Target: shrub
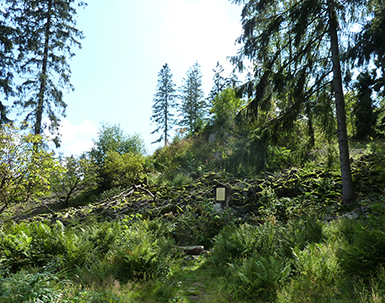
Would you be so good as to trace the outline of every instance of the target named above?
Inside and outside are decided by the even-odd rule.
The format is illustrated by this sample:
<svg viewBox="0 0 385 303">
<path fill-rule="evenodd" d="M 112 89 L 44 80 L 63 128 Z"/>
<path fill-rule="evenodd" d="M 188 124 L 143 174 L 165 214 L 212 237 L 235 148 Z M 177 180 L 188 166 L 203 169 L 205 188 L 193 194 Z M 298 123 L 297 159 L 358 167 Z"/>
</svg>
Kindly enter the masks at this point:
<svg viewBox="0 0 385 303">
<path fill-rule="evenodd" d="M 59 278 L 49 272 L 35 273 L 30 273 L 21 271 L 17 273 L 6 277 L 1 277 L 0 282 L 0 302 L 5 303 L 13 303 L 36 302 L 46 303 L 57 302 L 61 296 L 61 293 L 54 288 Z"/>
<path fill-rule="evenodd" d="M 349 297 L 341 292 L 340 284 L 342 277 L 338 261 L 335 255 L 336 246 L 332 243 L 322 244 L 311 243 L 303 250 L 296 248 L 294 250 L 295 259 L 292 261 L 295 268 L 295 273 L 290 282 L 278 291 L 277 296 L 277 302 L 327 302 L 352 302 L 350 301 L 341 300 L 341 297 Z"/>
<path fill-rule="evenodd" d="M 296 247 L 302 250 L 309 244 L 314 243 L 321 243 L 324 238 L 323 231 L 323 222 L 315 218 L 309 217 L 303 217 L 302 219 L 290 220 L 287 224 L 285 231 L 284 238 L 285 242 L 289 244 L 290 250 Z"/>
<path fill-rule="evenodd" d="M 231 215 L 230 209 L 222 213 L 218 213 L 213 209 L 213 205 L 204 199 L 203 203 L 196 205 L 196 209 L 187 209 L 175 219 L 175 226 L 173 233 L 174 238 L 179 245 L 203 245 L 207 249 L 211 248 L 213 244 L 213 239 L 229 222 Z"/>
<path fill-rule="evenodd" d="M 373 274 L 377 271 L 380 265 L 385 265 L 385 257 L 384 253 L 385 249 L 385 230 L 377 230 L 367 226 L 361 225 L 355 230 L 353 243 L 349 245 L 347 244 L 340 248 L 338 255 L 341 266 L 345 272 L 353 276 L 358 276 L 364 279 L 368 279 Z"/>
<path fill-rule="evenodd" d="M 57 165 L 57 161 L 54 159 L 53 154 L 43 148 L 43 136 L 28 134 L 22 134 L 16 129 L 6 124 L 0 128 L 0 188 L 0 213 L 10 206 L 14 204 L 24 203 L 30 199 L 36 199 L 49 193 L 50 187 L 50 175 L 57 170 L 61 167 Z"/>
<path fill-rule="evenodd" d="M 148 221 L 144 221 L 134 222 L 131 226 L 127 226 L 126 229 L 121 231 L 121 235 L 117 244 L 112 266 L 115 268 L 116 274 L 119 279 L 124 281 L 131 280 L 145 280 L 168 275 L 170 266 L 169 262 L 170 252 L 174 250 L 174 244 L 172 240 L 161 235 L 157 230 L 152 224 L 148 225 Z"/>
<path fill-rule="evenodd" d="M 94 145 L 89 154 L 94 161 L 98 168 L 98 180 L 100 188 L 103 190 L 109 189 L 114 186 L 125 185 L 135 182 L 143 171 L 145 147 L 142 139 L 139 134 L 130 135 L 126 135 L 119 125 L 111 125 L 105 122 L 98 133 L 98 138 L 94 141 Z"/>
<path fill-rule="evenodd" d="M 220 273 L 226 272 L 229 263 L 235 262 L 241 259 L 248 258 L 256 253 L 262 256 L 268 256 L 276 251 L 279 243 L 278 241 L 277 234 L 278 228 L 272 223 L 268 223 L 258 226 L 254 226 L 247 224 L 243 224 L 238 227 L 231 225 L 225 227 L 215 239 L 215 242 L 211 256 L 210 261 Z"/>
<path fill-rule="evenodd" d="M 140 182 L 144 179 L 145 175 L 144 170 L 145 158 L 140 154 L 130 153 L 120 154 L 115 151 L 108 151 L 105 160 L 102 170 L 102 174 L 103 178 L 104 188 L 123 187 L 127 187 Z"/>
<path fill-rule="evenodd" d="M 189 184 L 193 183 L 193 179 L 189 174 L 183 173 L 178 173 L 171 182 L 171 186 L 180 187 L 180 186 Z"/>
<path fill-rule="evenodd" d="M 61 163 L 63 170 L 59 170 L 54 172 L 51 176 L 52 191 L 67 207 L 71 198 L 77 193 L 81 191 L 90 191 L 96 188 L 97 182 L 96 168 L 95 164 L 89 159 L 87 159 L 84 154 L 82 157 L 76 158 L 72 156 L 61 159 Z"/>
<path fill-rule="evenodd" d="M 352 276 L 358 276 L 367 282 L 377 272 L 380 266 L 385 266 L 385 256 L 383 253 L 385 249 L 385 206 L 382 200 L 384 198 L 379 198 L 380 203 L 375 203 L 371 205 L 371 213 L 367 217 L 360 220 L 353 220 L 345 219 L 340 222 L 340 234 L 343 238 L 345 240 L 339 249 L 337 254 L 341 266 L 346 273 Z"/>
<path fill-rule="evenodd" d="M 288 279 L 291 272 L 291 264 L 290 260 L 280 258 L 272 255 L 268 256 L 262 256 L 258 254 L 253 254 L 250 258 L 243 261 L 241 265 L 234 268 L 235 272 L 233 273 L 235 277 L 234 287 L 234 291 L 233 293 L 236 298 L 256 298 L 261 299 L 265 302 L 270 302 L 275 301 L 277 289 L 284 284 L 284 282 Z"/>
<path fill-rule="evenodd" d="M 22 268 L 33 266 L 44 266 L 57 259 L 56 256 L 63 256 L 66 251 L 64 229 L 64 227 L 60 221 L 55 226 L 51 227 L 44 223 L 38 222 L 40 223 L 25 223 L 14 226 L 6 230 L 2 229 L 0 235 L 0 253 L 2 266 L 9 269 L 13 272 L 16 272 Z"/>
</svg>

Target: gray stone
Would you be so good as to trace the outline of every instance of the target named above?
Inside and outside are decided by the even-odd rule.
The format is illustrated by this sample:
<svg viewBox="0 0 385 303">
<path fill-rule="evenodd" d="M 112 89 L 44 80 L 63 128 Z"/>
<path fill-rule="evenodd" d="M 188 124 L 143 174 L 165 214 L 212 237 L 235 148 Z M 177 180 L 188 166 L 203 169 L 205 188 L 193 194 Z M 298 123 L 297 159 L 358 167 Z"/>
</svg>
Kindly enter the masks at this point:
<svg viewBox="0 0 385 303">
<path fill-rule="evenodd" d="M 216 139 L 216 134 L 212 133 L 213 134 L 210 134 L 208 139 L 208 143 L 214 143 Z"/>
</svg>

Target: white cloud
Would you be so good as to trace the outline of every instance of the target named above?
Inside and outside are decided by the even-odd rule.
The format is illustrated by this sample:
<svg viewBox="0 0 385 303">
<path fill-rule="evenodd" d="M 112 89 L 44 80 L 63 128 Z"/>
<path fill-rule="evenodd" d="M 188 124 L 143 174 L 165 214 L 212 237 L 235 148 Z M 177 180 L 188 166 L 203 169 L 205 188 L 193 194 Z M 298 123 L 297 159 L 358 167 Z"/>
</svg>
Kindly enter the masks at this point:
<svg viewBox="0 0 385 303">
<path fill-rule="evenodd" d="M 77 126 L 72 125 L 70 121 L 64 118 L 61 123 L 60 132 L 62 134 L 61 138 L 62 142 L 60 150 L 65 156 L 75 155 L 79 155 L 84 152 L 88 151 L 92 148 L 93 144 L 92 140 L 96 138 L 97 134 L 97 128 L 93 121 L 86 120 L 81 124 Z"/>
</svg>

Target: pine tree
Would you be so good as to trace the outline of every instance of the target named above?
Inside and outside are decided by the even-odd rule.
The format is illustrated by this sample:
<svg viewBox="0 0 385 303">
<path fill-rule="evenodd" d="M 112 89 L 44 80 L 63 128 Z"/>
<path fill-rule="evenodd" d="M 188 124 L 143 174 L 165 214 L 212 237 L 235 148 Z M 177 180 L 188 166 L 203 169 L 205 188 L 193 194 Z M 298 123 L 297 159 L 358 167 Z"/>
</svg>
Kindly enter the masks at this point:
<svg viewBox="0 0 385 303">
<path fill-rule="evenodd" d="M 242 13 L 243 32 L 238 41 L 242 46 L 238 56 L 233 57 L 232 62 L 242 70 L 245 58 L 254 63 L 254 78 L 243 85 L 242 90 L 248 93 L 251 100 L 248 106 L 249 111 L 257 115 L 259 109 L 269 108 L 274 101 L 279 111 L 277 117 L 271 121 L 266 129 L 278 131 L 291 129 L 294 122 L 303 114 L 307 115 L 307 119 L 309 123 L 313 120 L 312 112 L 318 96 L 325 98 L 331 98 L 335 101 L 338 140 L 339 144 L 342 181 L 342 194 L 343 204 L 348 205 L 354 198 L 354 193 L 351 175 L 346 126 L 346 122 L 342 84 L 342 75 L 340 63 L 340 42 L 338 38 L 339 20 L 345 20 L 354 9 L 348 11 L 347 8 L 354 8 L 358 11 L 364 11 L 355 0 L 347 0 L 344 6 L 339 5 L 333 0 L 288 0 L 282 1 L 232 0 L 236 3 L 245 3 Z M 308 128 L 310 133 L 313 129 L 311 123 Z"/>
<path fill-rule="evenodd" d="M 17 38 L 15 42 L 18 48 L 18 73 L 24 81 L 18 86 L 19 97 L 14 105 L 20 106 L 25 117 L 25 121 L 32 121 L 34 134 L 42 134 L 46 126 L 43 122 L 43 117 L 47 116 L 49 120 L 48 130 L 55 136 L 54 141 L 57 146 L 61 145 L 58 130 L 60 125 L 60 116 L 65 116 L 66 104 L 63 99 L 63 89 L 73 89 L 70 80 L 71 71 L 67 60 L 74 56 L 71 47 L 76 46 L 80 47 L 79 39 L 83 38 L 82 32 L 77 29 L 75 20 L 76 12 L 75 3 L 79 6 L 84 6 L 85 2 L 74 0 L 8 0 L 14 25 L 17 31 Z"/>
<path fill-rule="evenodd" d="M 159 126 L 150 134 L 161 132 L 161 136 L 155 141 L 153 143 L 164 141 L 164 146 L 168 145 L 170 134 L 171 128 L 175 121 L 174 118 L 173 110 L 176 106 L 176 99 L 177 97 L 175 85 L 172 80 L 172 75 L 169 67 L 167 63 L 166 63 L 159 72 L 158 77 L 157 91 L 154 97 L 153 101 L 154 103 L 152 107 L 153 109 L 153 114 L 151 120 Z"/>
<path fill-rule="evenodd" d="M 195 63 L 187 72 L 187 77 L 183 79 L 184 83 L 181 88 L 181 95 L 180 118 L 179 125 L 187 128 L 187 131 L 191 134 L 198 132 L 202 127 L 206 116 L 207 106 L 206 100 L 204 98 L 204 93 L 202 87 L 202 76 L 199 63 Z"/>
</svg>

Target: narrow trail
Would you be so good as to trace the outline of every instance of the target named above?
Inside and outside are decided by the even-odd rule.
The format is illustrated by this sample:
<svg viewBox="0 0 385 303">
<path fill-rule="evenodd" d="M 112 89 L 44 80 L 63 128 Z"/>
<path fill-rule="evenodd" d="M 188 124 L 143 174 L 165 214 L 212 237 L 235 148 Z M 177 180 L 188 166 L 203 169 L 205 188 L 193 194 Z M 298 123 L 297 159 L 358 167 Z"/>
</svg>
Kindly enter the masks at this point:
<svg viewBox="0 0 385 303">
<path fill-rule="evenodd" d="M 174 297 L 168 302 L 191 303 L 195 302 L 206 303 L 222 303 L 228 302 L 228 299 L 222 298 L 220 288 L 220 278 L 213 277 L 211 272 L 205 264 L 207 260 L 206 257 L 201 256 L 197 257 L 191 256 L 184 259 L 179 271 L 175 272 L 172 278 L 172 282 L 175 288 Z"/>
</svg>

